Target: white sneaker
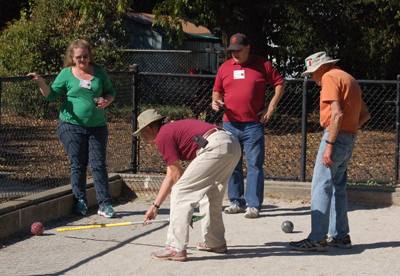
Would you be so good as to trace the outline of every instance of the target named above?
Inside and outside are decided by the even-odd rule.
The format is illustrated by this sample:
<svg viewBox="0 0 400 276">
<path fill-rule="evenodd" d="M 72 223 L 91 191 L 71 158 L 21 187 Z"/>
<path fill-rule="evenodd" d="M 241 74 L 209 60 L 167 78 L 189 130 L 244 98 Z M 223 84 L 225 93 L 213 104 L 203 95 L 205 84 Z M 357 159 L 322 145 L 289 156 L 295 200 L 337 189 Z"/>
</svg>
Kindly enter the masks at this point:
<svg viewBox="0 0 400 276">
<path fill-rule="evenodd" d="M 100 206 L 98 210 L 98 214 L 102 216 L 107 218 L 111 218 L 114 217 L 115 213 L 115 212 L 111 204 L 105 204 L 101 206 Z"/>
<path fill-rule="evenodd" d="M 247 207 L 246 210 L 244 217 L 247 218 L 258 218 L 259 216 L 259 210 L 257 208 L 253 207 Z"/>
<path fill-rule="evenodd" d="M 239 206 L 239 205 L 235 203 L 231 203 L 230 206 L 229 206 L 224 209 L 224 213 L 229 214 L 233 214 L 242 213 L 246 210 L 244 208 Z"/>
</svg>

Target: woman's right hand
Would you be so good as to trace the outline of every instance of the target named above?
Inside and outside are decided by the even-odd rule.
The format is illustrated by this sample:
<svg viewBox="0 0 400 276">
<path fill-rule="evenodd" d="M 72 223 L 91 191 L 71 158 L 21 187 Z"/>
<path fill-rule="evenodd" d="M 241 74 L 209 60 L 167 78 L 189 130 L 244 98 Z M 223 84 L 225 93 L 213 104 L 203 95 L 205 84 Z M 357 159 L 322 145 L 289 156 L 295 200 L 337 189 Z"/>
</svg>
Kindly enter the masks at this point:
<svg viewBox="0 0 400 276">
<path fill-rule="evenodd" d="M 50 91 L 50 89 L 43 78 L 43 77 L 38 74 L 34 72 L 30 72 L 32 73 L 28 73 L 27 76 L 29 77 L 38 84 L 41 94 L 46 97 L 47 96 L 49 95 Z"/>
<path fill-rule="evenodd" d="M 44 80 L 40 75 L 35 72 L 31 72 L 26 75 L 31 78 L 33 80 L 39 82 L 44 82 Z"/>
</svg>

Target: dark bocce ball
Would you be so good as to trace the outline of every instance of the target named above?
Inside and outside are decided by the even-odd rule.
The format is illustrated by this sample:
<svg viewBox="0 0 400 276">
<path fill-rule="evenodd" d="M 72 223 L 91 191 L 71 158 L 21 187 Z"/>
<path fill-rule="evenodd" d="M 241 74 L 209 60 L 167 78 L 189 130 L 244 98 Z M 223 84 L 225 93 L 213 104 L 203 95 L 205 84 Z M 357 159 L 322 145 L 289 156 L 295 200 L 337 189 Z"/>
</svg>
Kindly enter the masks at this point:
<svg viewBox="0 0 400 276">
<path fill-rule="evenodd" d="M 281 226 L 282 231 L 286 233 L 292 233 L 294 228 L 294 226 L 292 222 L 287 220 L 288 221 L 284 221 Z"/>
</svg>

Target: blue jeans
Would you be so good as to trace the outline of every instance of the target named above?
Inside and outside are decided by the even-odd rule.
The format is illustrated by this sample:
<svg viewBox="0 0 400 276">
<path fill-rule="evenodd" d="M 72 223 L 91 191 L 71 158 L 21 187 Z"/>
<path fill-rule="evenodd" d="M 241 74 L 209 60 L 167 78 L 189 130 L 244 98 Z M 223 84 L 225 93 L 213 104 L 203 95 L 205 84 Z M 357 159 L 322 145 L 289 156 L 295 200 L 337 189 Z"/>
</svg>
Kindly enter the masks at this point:
<svg viewBox="0 0 400 276">
<path fill-rule="evenodd" d="M 325 141 L 328 137 L 328 132 L 324 131 L 317 156 L 312 181 L 311 216 L 311 221 L 312 227 L 311 232 L 308 238 L 314 241 L 320 241 L 326 238 L 327 235 L 337 238 L 344 238 L 349 232 L 349 227 L 347 213 L 347 194 L 346 190 L 347 180 L 347 169 L 348 163 L 351 157 L 355 141 L 355 134 L 349 134 L 339 133 L 333 148 L 333 152 L 331 158 L 334 163 L 330 168 L 324 166 L 322 162 L 324 151 L 327 145 Z"/>
<path fill-rule="evenodd" d="M 90 165 L 94 182 L 96 193 L 96 197 L 99 205 L 112 203 L 108 185 L 108 177 L 106 165 L 106 150 L 108 138 L 108 130 L 106 126 L 100 127 L 85 127 L 64 122 L 61 122 L 58 127 L 57 133 L 69 158 L 71 173 L 71 181 L 73 194 L 76 200 L 82 199 L 86 201 L 86 175 L 88 160 Z"/>
<path fill-rule="evenodd" d="M 246 192 L 244 192 L 243 159 L 243 155 L 240 159 L 228 183 L 228 196 L 231 202 L 243 206 L 253 207 L 260 209 L 263 203 L 264 191 L 264 173 L 263 169 L 264 159 L 264 147 L 265 143 L 264 132 L 264 126 L 258 122 L 243 123 L 231 122 L 224 122 L 223 127 L 239 140 L 242 149 L 243 149 L 246 160 L 247 170 Z"/>
</svg>

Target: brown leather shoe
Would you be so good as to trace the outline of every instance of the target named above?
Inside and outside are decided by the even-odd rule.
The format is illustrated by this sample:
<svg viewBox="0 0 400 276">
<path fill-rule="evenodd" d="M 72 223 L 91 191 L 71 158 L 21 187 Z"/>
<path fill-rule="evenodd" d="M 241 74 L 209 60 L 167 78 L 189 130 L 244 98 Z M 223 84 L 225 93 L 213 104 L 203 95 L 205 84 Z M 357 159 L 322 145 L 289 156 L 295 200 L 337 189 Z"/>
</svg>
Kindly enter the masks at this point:
<svg viewBox="0 0 400 276">
<path fill-rule="evenodd" d="M 178 261 L 183 262 L 187 260 L 187 252 L 186 250 L 180 251 L 176 251 L 175 249 L 168 247 L 158 251 L 153 252 L 151 255 L 153 259 L 166 260 Z"/>
<path fill-rule="evenodd" d="M 202 242 L 199 242 L 197 245 L 197 249 L 200 251 L 204 251 L 217 253 L 224 254 L 228 252 L 228 250 L 226 244 L 220 245 L 222 246 L 214 247 L 208 247 L 206 243 Z"/>
</svg>

